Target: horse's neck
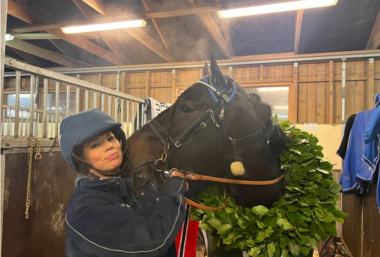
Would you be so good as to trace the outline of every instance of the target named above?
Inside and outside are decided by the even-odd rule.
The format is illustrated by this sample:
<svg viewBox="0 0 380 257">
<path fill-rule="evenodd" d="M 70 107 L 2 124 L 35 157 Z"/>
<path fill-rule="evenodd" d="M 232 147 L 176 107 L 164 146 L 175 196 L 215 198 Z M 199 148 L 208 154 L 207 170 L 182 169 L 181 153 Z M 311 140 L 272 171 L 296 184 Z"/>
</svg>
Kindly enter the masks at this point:
<svg viewBox="0 0 380 257">
<path fill-rule="evenodd" d="M 261 148 L 254 148 L 247 152 L 251 158 L 247 159 L 250 161 L 246 164 L 245 164 L 249 174 L 248 175 L 250 180 L 271 180 L 277 178 L 281 173 L 280 167 L 273 156 L 269 148 L 266 146 Z"/>
</svg>

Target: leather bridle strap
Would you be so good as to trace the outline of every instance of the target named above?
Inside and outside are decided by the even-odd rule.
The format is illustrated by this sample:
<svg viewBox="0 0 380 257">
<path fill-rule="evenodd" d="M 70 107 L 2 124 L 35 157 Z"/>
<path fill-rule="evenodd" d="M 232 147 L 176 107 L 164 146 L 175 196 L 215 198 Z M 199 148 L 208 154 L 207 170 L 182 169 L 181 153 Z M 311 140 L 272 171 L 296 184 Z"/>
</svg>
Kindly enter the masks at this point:
<svg viewBox="0 0 380 257">
<path fill-rule="evenodd" d="M 204 210 L 209 211 L 218 211 L 225 208 L 228 204 L 229 199 L 227 197 L 225 204 L 223 206 L 217 207 L 213 207 L 205 206 L 201 204 L 195 202 L 187 198 L 185 198 L 185 203 L 189 204 L 194 207 Z"/>
<path fill-rule="evenodd" d="M 177 173 L 174 174 L 178 175 L 183 178 L 196 181 L 209 181 L 223 183 L 229 184 L 248 185 L 255 185 L 260 186 L 276 184 L 277 183 L 283 179 L 285 175 L 285 173 L 284 173 L 279 177 L 273 180 L 261 181 L 252 181 L 240 180 L 221 178 L 208 176 L 204 175 L 200 175 L 192 173 L 183 174 L 183 172 L 181 171 L 172 171 Z M 179 173 L 183 175 L 181 175 L 177 174 Z"/>
<path fill-rule="evenodd" d="M 192 173 L 188 173 L 184 174 L 182 171 L 174 170 L 173 169 L 172 174 L 172 175 L 181 177 L 185 179 L 193 180 L 198 181 L 209 181 L 223 183 L 231 184 L 250 185 L 260 185 L 258 186 L 266 185 L 270 185 L 275 184 L 282 180 L 285 176 L 285 172 L 278 178 L 273 180 L 263 181 L 248 181 L 229 179 L 220 178 L 203 175 L 200 175 Z M 193 201 L 187 198 L 185 198 L 185 203 L 189 204 L 194 207 L 199 208 L 203 210 L 210 211 L 218 211 L 225 208 L 228 204 L 229 199 L 227 198 L 225 203 L 223 206 L 217 207 L 211 207 L 200 204 Z"/>
</svg>

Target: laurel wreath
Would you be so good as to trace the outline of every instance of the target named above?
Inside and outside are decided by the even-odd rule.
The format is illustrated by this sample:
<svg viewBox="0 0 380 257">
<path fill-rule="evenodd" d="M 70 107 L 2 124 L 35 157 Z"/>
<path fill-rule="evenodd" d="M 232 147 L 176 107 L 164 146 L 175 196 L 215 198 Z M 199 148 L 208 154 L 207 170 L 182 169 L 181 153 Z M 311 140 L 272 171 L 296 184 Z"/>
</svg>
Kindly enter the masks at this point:
<svg viewBox="0 0 380 257">
<path fill-rule="evenodd" d="M 269 209 L 261 205 L 250 208 L 239 207 L 231 197 L 227 207 L 219 211 L 206 211 L 198 208 L 192 209 L 191 218 L 200 222 L 200 227 L 206 231 L 210 231 L 216 241 L 216 246 L 225 245 L 225 250 L 238 249 L 248 252 L 248 256 L 259 257 L 270 257 L 307 256 L 311 249 L 315 249 L 318 241 L 324 241 L 330 236 L 337 236 L 336 222 L 343 223 L 347 214 L 337 210 L 336 202 L 340 199 L 337 193 L 341 191 L 341 186 L 336 181 L 332 173 L 333 165 L 328 161 L 324 160 L 323 147 L 318 144 L 318 139 L 314 136 L 293 126 L 289 121 L 278 124 L 287 136 L 288 140 L 288 151 L 284 151 L 281 156 L 281 168 L 287 172 L 285 178 L 287 194 L 277 202 Z M 192 199 L 197 202 L 212 207 L 222 206 L 228 197 L 225 191 L 216 186 L 212 186 Z M 277 116 L 274 121 L 278 123 Z"/>
</svg>

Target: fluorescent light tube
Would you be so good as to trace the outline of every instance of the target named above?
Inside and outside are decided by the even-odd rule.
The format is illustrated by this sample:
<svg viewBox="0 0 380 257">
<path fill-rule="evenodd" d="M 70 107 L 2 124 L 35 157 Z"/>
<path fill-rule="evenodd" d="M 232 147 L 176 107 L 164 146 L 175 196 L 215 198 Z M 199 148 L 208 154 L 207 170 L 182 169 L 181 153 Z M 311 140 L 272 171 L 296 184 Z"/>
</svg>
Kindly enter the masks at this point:
<svg viewBox="0 0 380 257">
<path fill-rule="evenodd" d="M 289 87 L 265 87 L 261 88 L 256 89 L 260 92 L 278 91 L 288 91 L 289 89 Z"/>
<path fill-rule="evenodd" d="M 8 41 L 10 41 L 14 39 L 14 35 L 10 34 L 6 34 L 5 36 L 5 40 Z"/>
<path fill-rule="evenodd" d="M 272 108 L 277 109 L 289 109 L 289 107 L 285 106 L 275 106 Z"/>
<path fill-rule="evenodd" d="M 68 27 L 61 28 L 62 32 L 66 34 L 82 33 L 89 32 L 101 31 L 110 30 L 123 29 L 127 28 L 142 27 L 146 25 L 146 24 L 145 20 L 139 19 L 141 20 L 134 20 L 118 22 L 108 23 L 89 25 L 78 26 Z"/>
<path fill-rule="evenodd" d="M 300 0 L 302 1 L 297 1 L 281 3 L 250 7 L 234 9 L 228 10 L 218 11 L 219 16 L 222 18 L 227 18 L 247 16 L 281 12 L 298 10 L 302 9 L 306 9 L 322 7 L 327 6 L 332 6 L 337 4 L 338 0 Z"/>
</svg>

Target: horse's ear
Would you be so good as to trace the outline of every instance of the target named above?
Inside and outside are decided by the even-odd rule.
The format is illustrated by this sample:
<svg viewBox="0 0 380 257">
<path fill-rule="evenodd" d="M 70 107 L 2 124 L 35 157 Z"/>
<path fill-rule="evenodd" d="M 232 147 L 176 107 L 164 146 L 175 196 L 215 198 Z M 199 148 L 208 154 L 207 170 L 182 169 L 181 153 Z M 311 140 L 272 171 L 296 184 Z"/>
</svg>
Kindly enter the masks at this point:
<svg viewBox="0 0 380 257">
<path fill-rule="evenodd" d="M 210 74 L 210 71 L 209 71 L 207 62 L 204 63 L 203 71 L 203 75 L 204 77 Z"/>
<path fill-rule="evenodd" d="M 210 60 L 211 66 L 211 72 L 213 81 L 217 86 L 222 88 L 226 87 L 227 83 L 225 78 L 218 65 L 216 61 L 215 53 L 211 52 L 211 62 Z"/>
</svg>

